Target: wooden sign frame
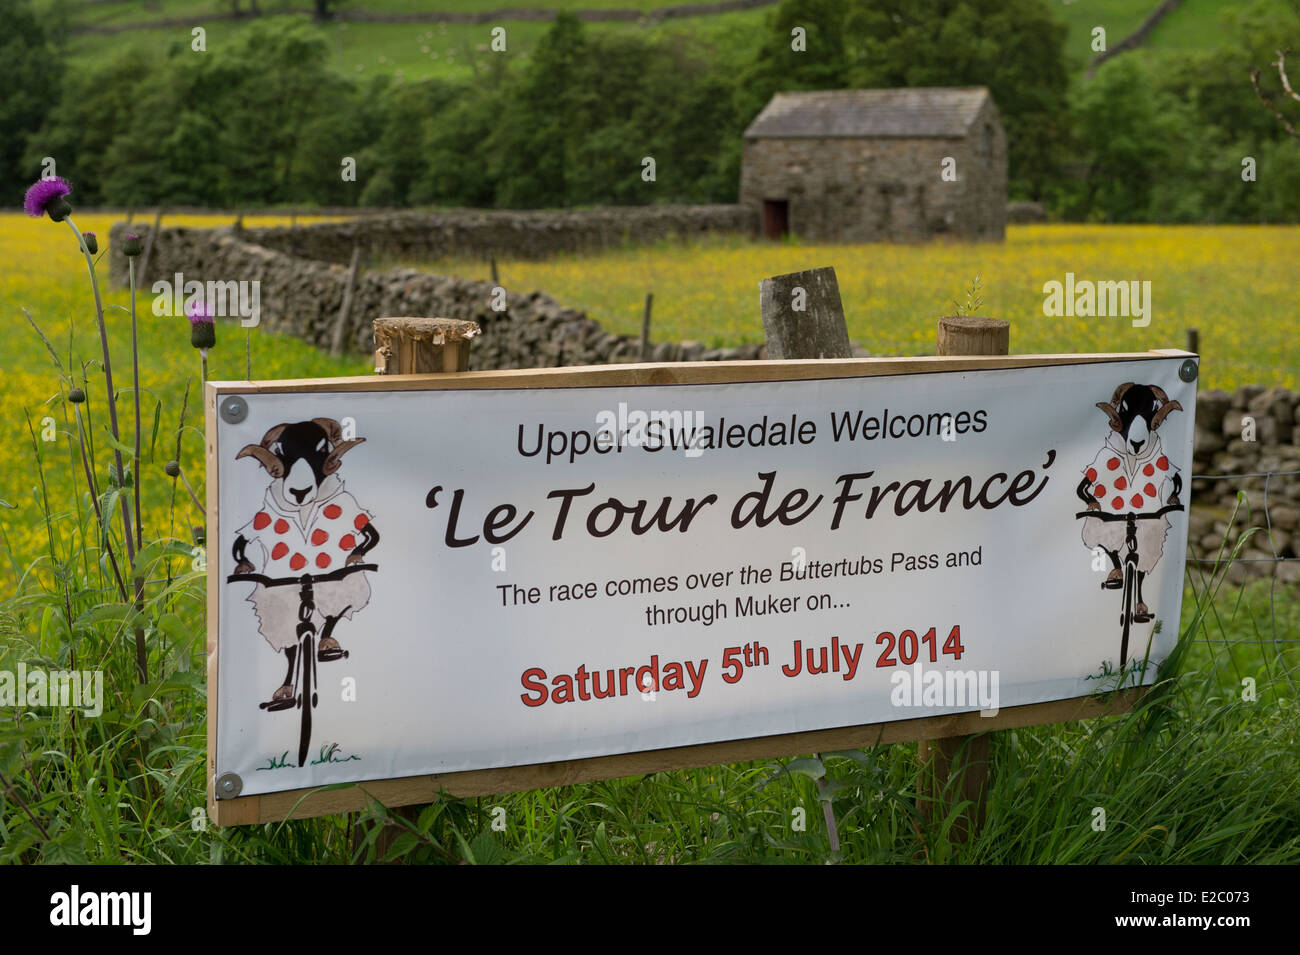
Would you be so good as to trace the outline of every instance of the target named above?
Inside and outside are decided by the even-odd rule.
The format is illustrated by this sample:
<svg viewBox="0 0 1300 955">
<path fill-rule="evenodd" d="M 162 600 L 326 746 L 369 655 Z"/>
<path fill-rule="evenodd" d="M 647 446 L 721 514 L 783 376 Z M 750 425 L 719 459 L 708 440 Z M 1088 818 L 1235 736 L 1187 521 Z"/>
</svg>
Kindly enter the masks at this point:
<svg viewBox="0 0 1300 955">
<path fill-rule="evenodd" d="M 461 797 L 497 794 L 665 771 L 911 741 L 928 740 L 1129 712 L 1146 690 L 1140 686 L 1116 692 L 1005 708 L 990 718 L 974 712 L 927 717 L 527 765 L 387 779 L 217 799 L 215 769 L 217 718 L 219 591 L 218 561 L 209 563 L 207 584 L 208 718 L 208 813 L 216 825 L 254 824 L 360 810 L 373 798 L 389 808 L 435 801 L 442 792 Z M 1146 352 L 1051 355 L 981 356 L 627 364 L 537 369 L 268 381 L 209 381 L 206 386 L 207 540 L 222 540 L 216 475 L 218 466 L 217 425 L 218 403 L 224 395 L 364 391 L 368 392 L 464 389 L 605 387 L 807 380 L 1136 361 L 1196 355 L 1177 349 L 1159 349 Z"/>
</svg>

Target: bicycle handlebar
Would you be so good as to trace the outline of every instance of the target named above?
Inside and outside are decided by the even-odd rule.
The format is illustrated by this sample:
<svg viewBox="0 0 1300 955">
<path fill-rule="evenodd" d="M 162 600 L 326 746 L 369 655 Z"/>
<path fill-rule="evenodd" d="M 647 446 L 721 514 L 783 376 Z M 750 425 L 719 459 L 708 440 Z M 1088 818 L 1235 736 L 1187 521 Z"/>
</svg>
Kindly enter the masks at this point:
<svg viewBox="0 0 1300 955">
<path fill-rule="evenodd" d="M 337 581 L 354 572 L 379 570 L 377 564 L 369 563 L 353 564 L 325 574 L 305 574 L 298 577 L 276 578 L 254 573 L 228 575 L 226 583 L 245 582 L 259 583 L 267 587 L 276 586 L 299 585 L 306 583 L 314 583 Z"/>
<path fill-rule="evenodd" d="M 1105 521 L 1126 521 L 1131 518 L 1136 520 L 1145 519 L 1155 519 L 1173 511 L 1183 511 L 1184 507 L 1180 505 L 1167 505 L 1153 512 L 1141 514 L 1130 512 L 1122 514 L 1107 514 L 1091 510 L 1076 513 L 1075 518 L 1085 518 L 1089 517 Z"/>
</svg>

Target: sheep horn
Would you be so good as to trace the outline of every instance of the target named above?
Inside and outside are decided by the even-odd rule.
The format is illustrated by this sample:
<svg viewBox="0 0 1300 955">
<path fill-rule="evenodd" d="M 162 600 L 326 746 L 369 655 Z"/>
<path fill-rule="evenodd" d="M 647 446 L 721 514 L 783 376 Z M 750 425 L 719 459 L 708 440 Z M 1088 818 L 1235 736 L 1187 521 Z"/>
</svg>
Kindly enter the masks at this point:
<svg viewBox="0 0 1300 955">
<path fill-rule="evenodd" d="M 341 465 L 341 456 L 352 448 L 366 440 L 365 438 L 356 438 L 337 444 L 326 459 L 322 467 L 322 472 L 326 475 L 333 474 Z"/>
<path fill-rule="evenodd" d="M 287 424 L 280 424 L 273 427 L 266 432 L 260 442 L 260 446 L 269 450 L 272 443 L 278 439 L 286 428 Z"/>
<path fill-rule="evenodd" d="M 1177 400 L 1171 401 L 1166 401 L 1154 415 L 1150 426 L 1152 431 L 1156 430 L 1164 420 L 1166 416 L 1176 410 L 1183 411 L 1181 404 Z"/>
<path fill-rule="evenodd" d="M 1121 401 L 1127 390 L 1134 385 L 1134 382 L 1125 382 L 1118 386 L 1113 395 L 1111 402 L 1113 408 L 1118 409 Z"/>
<path fill-rule="evenodd" d="M 283 462 L 266 448 L 260 444 L 250 444 L 243 447 L 236 456 L 236 460 L 246 457 L 254 457 L 274 479 L 282 478 L 285 472 Z"/>
<path fill-rule="evenodd" d="M 327 437 L 331 444 L 336 444 L 341 440 L 342 434 L 342 430 L 338 421 L 333 419 L 318 417 L 311 420 L 326 432 Z"/>
<path fill-rule="evenodd" d="M 1163 403 L 1167 403 L 1169 400 L 1167 393 L 1159 386 L 1153 384 L 1148 386 L 1155 396 Z"/>
<path fill-rule="evenodd" d="M 1105 402 L 1097 402 L 1096 406 L 1105 412 L 1108 416 L 1111 429 L 1117 432 L 1122 431 L 1122 422 L 1113 406 Z"/>
</svg>

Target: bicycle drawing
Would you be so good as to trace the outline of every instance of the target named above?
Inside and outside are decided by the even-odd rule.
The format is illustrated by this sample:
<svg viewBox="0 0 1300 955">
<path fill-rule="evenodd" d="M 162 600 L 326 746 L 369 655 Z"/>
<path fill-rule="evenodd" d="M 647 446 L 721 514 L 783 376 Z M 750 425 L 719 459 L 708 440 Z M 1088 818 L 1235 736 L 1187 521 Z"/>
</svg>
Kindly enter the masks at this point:
<svg viewBox="0 0 1300 955">
<path fill-rule="evenodd" d="M 311 712 L 317 702 L 317 665 L 349 658 L 334 633 L 341 619 L 350 619 L 367 605 L 372 594 L 365 574 L 379 569 L 364 558 L 380 541 L 369 512 L 360 507 L 338 476 L 342 456 L 365 438 L 344 439 L 338 421 L 317 417 L 309 421 L 279 424 L 267 431 L 259 443 L 244 446 L 235 458 L 252 457 L 271 477 L 261 505 L 251 519 L 237 530 L 231 553 L 236 566 L 227 583 L 249 582 L 254 585 L 247 599 L 253 606 L 260 634 L 275 652 L 285 652 L 287 666 L 283 681 L 259 707 L 269 713 L 295 708 L 301 711 L 299 767 L 305 764 L 311 733 Z"/>
<path fill-rule="evenodd" d="M 1155 618 L 1143 597 L 1142 584 L 1163 555 L 1167 533 L 1171 526 L 1167 514 L 1184 510 L 1180 500 L 1183 484 L 1180 469 L 1169 460 L 1157 431 L 1170 413 L 1184 409 L 1159 386 L 1126 382 L 1117 387 L 1110 401 L 1095 403 L 1107 416 L 1110 432 L 1076 489 L 1076 494 L 1088 507 L 1074 516 L 1083 520 L 1082 541 L 1091 550 L 1102 549 L 1113 565 L 1100 587 L 1104 590 L 1122 590 L 1120 669 L 1127 663 L 1132 625 L 1149 623 Z"/>
</svg>

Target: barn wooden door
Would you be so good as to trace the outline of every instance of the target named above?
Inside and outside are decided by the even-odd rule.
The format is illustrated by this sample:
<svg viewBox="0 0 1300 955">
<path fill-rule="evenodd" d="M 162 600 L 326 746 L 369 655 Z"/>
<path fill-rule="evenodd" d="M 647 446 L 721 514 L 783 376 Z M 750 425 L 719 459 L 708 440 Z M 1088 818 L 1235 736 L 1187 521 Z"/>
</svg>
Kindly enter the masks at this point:
<svg viewBox="0 0 1300 955">
<path fill-rule="evenodd" d="M 779 240 L 789 233 L 788 200 L 763 200 L 763 235 L 770 240 Z"/>
</svg>

